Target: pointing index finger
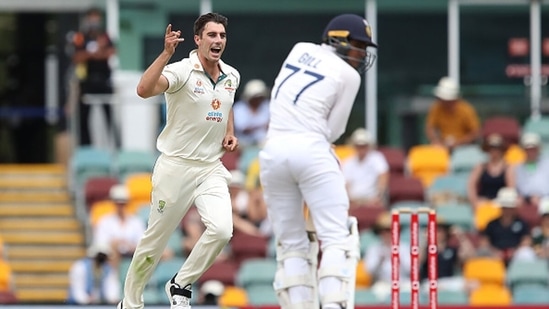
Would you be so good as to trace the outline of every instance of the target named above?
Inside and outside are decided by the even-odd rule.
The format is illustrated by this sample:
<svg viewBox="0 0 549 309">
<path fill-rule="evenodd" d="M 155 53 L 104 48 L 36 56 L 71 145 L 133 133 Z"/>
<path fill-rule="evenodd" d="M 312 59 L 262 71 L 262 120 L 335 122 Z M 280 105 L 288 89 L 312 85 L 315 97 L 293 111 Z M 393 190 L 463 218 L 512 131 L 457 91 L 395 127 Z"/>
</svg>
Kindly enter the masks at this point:
<svg viewBox="0 0 549 309">
<path fill-rule="evenodd" d="M 171 33 L 172 25 L 170 24 L 169 23 L 166 29 L 166 33 L 164 34 L 169 35 L 167 34 Z"/>
</svg>

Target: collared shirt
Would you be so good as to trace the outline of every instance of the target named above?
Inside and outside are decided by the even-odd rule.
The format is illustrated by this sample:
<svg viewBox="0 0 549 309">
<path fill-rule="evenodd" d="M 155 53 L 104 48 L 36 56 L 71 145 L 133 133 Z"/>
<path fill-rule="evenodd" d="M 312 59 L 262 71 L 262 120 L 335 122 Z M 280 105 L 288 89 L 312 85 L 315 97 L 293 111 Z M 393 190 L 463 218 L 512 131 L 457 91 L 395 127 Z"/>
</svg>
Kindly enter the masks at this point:
<svg viewBox="0 0 549 309">
<path fill-rule="evenodd" d="M 450 111 L 444 108 L 442 102 L 436 101 L 431 107 L 427 116 L 427 126 L 435 128 L 443 139 L 451 137 L 456 140 L 460 140 L 467 135 L 479 129 L 480 124 L 478 116 L 475 110 L 471 104 L 463 100 L 458 100 L 455 104 L 454 109 Z"/>
<path fill-rule="evenodd" d="M 357 71 L 337 55 L 334 48 L 324 44 L 302 43 L 295 45 L 284 62 L 274 84 L 271 95 L 270 110 L 271 115 L 267 138 L 301 135 L 305 135 L 332 143 L 344 133 L 360 84 L 361 78 Z"/>
<path fill-rule="evenodd" d="M 378 151 L 371 149 L 363 160 L 359 160 L 356 155 L 344 161 L 342 165 L 342 170 L 348 187 L 349 195 L 349 199 L 354 200 L 367 199 L 376 197 L 378 193 L 376 186 L 379 176 L 389 171 L 389 167 L 385 157 Z"/>
<path fill-rule="evenodd" d="M 522 196 L 536 196 L 540 197 L 549 196 L 549 158 L 542 157 L 535 163 L 523 163 L 517 166 L 515 172 L 515 179 L 518 192 Z"/>
<path fill-rule="evenodd" d="M 220 159 L 224 152 L 222 142 L 226 133 L 228 117 L 234 101 L 234 97 L 240 81 L 240 75 L 238 71 L 220 60 L 219 63 L 222 73 L 217 81 L 213 81 L 204 70 L 198 58 L 197 50 L 190 51 L 189 57 L 166 66 L 161 74 L 168 79 L 169 86 L 165 93 L 167 112 L 166 125 L 157 139 L 157 147 L 160 152 L 170 156 L 205 162 L 213 162 Z"/>
</svg>

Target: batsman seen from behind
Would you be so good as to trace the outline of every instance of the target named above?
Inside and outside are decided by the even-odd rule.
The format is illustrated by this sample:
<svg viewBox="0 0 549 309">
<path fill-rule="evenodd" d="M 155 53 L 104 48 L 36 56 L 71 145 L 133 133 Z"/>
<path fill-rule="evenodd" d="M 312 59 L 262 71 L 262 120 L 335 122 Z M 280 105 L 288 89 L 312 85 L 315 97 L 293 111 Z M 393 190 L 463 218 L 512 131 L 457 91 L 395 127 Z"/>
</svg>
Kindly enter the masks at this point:
<svg viewBox="0 0 549 309">
<path fill-rule="evenodd" d="M 361 74 L 373 65 L 376 56 L 367 49 L 378 47 L 372 40 L 370 25 L 359 15 L 343 14 L 332 19 L 325 28 L 321 44 L 298 42 L 292 49 L 284 62 L 272 88 L 270 110 L 271 116 L 265 145 L 260 154 L 260 176 L 277 246 L 278 269 L 275 278 L 274 286 L 281 308 L 319 309 L 319 303 L 324 308 L 353 308 L 356 264 L 359 257 L 358 233 L 355 218 L 348 217 L 349 201 L 343 175 L 331 145 L 344 133 L 352 107 L 361 83 Z M 323 252 L 317 273 L 317 245 L 315 239 L 308 237 L 302 206 L 304 201 L 307 205 Z"/>
<path fill-rule="evenodd" d="M 197 47 L 187 58 L 168 64 L 177 47 L 183 40 L 180 31 L 174 31 L 169 24 L 165 33 L 164 49 L 144 73 L 137 87 L 138 94 L 145 98 L 164 93 L 167 106 L 166 126 L 158 137 L 157 144 L 160 155 L 153 169 L 151 202 L 148 226 L 136 249 L 125 280 L 123 301 L 118 305 L 118 309 L 144 309 L 143 291 L 157 265 L 171 235 L 191 206 L 195 205 L 206 227 L 205 231 L 178 272 L 166 285 L 166 292 L 171 304 L 171 309 L 190 309 L 191 286 L 211 265 L 233 235 L 232 210 L 228 187 L 231 175 L 219 160 L 224 152 L 237 150 L 238 142 L 234 135 L 232 107 L 236 90 L 240 81 L 239 71 L 221 61 L 227 38 L 227 17 L 214 13 L 208 13 L 199 17 L 194 24 L 194 42 Z"/>
</svg>

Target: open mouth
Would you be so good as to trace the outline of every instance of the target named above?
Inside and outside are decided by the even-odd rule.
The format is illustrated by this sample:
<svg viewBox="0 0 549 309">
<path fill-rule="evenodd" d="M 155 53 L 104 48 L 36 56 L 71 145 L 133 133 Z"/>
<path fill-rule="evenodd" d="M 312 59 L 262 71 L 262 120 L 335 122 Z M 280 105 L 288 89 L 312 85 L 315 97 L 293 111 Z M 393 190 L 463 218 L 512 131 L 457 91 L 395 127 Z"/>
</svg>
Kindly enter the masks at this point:
<svg viewBox="0 0 549 309">
<path fill-rule="evenodd" d="M 211 53 L 217 55 L 219 55 L 220 54 L 222 49 L 220 48 L 222 47 L 214 47 L 210 49 Z"/>
</svg>

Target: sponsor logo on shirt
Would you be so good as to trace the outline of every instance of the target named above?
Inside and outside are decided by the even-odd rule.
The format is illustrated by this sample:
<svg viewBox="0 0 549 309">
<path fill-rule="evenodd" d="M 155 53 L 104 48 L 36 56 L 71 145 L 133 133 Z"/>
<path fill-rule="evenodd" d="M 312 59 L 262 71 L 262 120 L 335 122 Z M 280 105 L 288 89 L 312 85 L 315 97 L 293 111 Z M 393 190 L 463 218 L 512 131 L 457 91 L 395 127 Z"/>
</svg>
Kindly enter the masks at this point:
<svg viewBox="0 0 549 309">
<path fill-rule="evenodd" d="M 202 82 L 199 78 L 196 82 L 195 87 L 193 91 L 196 94 L 203 94 L 205 93 L 205 89 L 202 86 Z"/>
<path fill-rule="evenodd" d="M 216 98 L 214 98 L 211 103 L 211 107 L 212 107 L 214 111 L 209 111 L 205 119 L 208 121 L 221 122 L 223 119 L 223 114 L 224 113 L 215 111 L 218 110 L 221 106 L 221 102 Z"/>
</svg>

